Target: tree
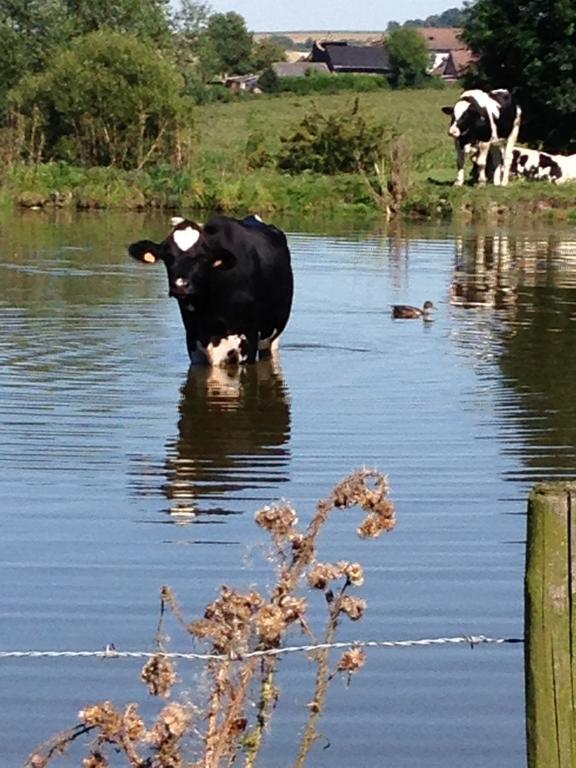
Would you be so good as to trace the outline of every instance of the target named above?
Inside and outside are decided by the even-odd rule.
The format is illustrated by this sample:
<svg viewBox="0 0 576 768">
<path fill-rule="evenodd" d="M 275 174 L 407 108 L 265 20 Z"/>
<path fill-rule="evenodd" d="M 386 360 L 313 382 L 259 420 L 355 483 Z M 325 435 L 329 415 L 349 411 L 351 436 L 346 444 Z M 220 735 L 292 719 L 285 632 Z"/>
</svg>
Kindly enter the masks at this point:
<svg viewBox="0 0 576 768">
<path fill-rule="evenodd" d="M 4 101 L 4 96 L 24 75 L 41 72 L 52 60 L 57 50 L 78 36 L 104 28 L 152 40 L 157 44 L 168 45 L 170 41 L 170 21 L 168 0 L 65 0 L 0 0 L 0 46 L 3 52 L 0 62 L 0 102 Z"/>
<path fill-rule="evenodd" d="M 82 35 L 105 28 L 115 31 L 139 37 L 151 39 L 158 43 L 164 44 L 168 42 L 170 31 L 168 8 L 168 0 L 96 0 L 61 0 L 68 14 L 74 21 L 77 35 Z"/>
<path fill-rule="evenodd" d="M 396 87 L 417 86 L 423 83 L 427 77 L 427 70 L 430 64 L 430 55 L 425 41 L 421 34 L 414 29 L 404 27 L 395 29 L 386 36 L 385 45 L 389 53 L 393 70 L 391 78 L 391 84 Z"/>
<path fill-rule="evenodd" d="M 77 39 L 57 53 L 43 74 L 26 76 L 8 97 L 13 111 L 22 117 L 28 136 L 29 154 L 35 159 L 61 159 L 86 165 L 113 165 L 125 168 L 140 168 L 156 159 L 158 155 L 169 156 L 179 151 L 183 135 L 192 127 L 191 108 L 189 102 L 181 97 L 182 82 L 173 65 L 144 42 L 130 36 L 106 30 L 95 32 Z"/>
<path fill-rule="evenodd" d="M 389 32 L 401 26 L 408 27 L 435 27 L 439 28 L 446 27 L 461 27 L 464 20 L 464 10 L 457 8 L 451 8 L 439 14 L 435 14 L 423 19 L 410 19 L 406 21 L 401 25 L 395 21 L 389 21 L 386 32 Z"/>
<path fill-rule="evenodd" d="M 208 21 L 205 34 L 210 42 L 219 64 L 219 72 L 229 74 L 245 74 L 250 71 L 253 38 L 251 33 L 247 30 L 244 18 L 238 14 L 233 12 L 213 14 Z"/>
<path fill-rule="evenodd" d="M 260 76 L 258 81 L 258 85 L 261 90 L 268 93 L 277 93 L 280 89 L 280 79 L 272 67 L 267 67 Z"/>
<path fill-rule="evenodd" d="M 462 38 L 477 56 L 477 60 L 467 79 L 468 86 L 494 88 L 505 87 L 514 91 L 523 109 L 522 138 L 531 143 L 541 144 L 549 151 L 576 151 L 576 136 L 574 128 L 576 124 L 576 4 L 570 0 L 533 0 L 523 3 L 516 3 L 509 0 L 479 0 L 467 10 Z"/>
<path fill-rule="evenodd" d="M 0 100 L 4 102 L 4 96 L 18 81 L 26 73 L 40 71 L 53 54 L 56 48 L 68 39 L 71 33 L 71 23 L 60 0 L 0 0 L 0 46 L 3 52 L 0 62 Z"/>
<path fill-rule="evenodd" d="M 256 71 L 261 71 L 265 69 L 275 62 L 286 61 L 285 49 L 280 45 L 267 38 L 257 43 L 253 46 L 252 55 L 252 68 Z"/>
<path fill-rule="evenodd" d="M 194 0 L 181 0 L 180 4 L 180 8 L 174 15 L 173 22 L 178 34 L 189 44 L 194 44 L 198 37 L 205 29 L 212 12 L 208 4 L 201 2 L 194 2 Z"/>
<path fill-rule="evenodd" d="M 443 12 L 438 17 L 437 27 L 461 27 L 464 21 L 464 10 L 457 8 L 450 8 Z"/>
</svg>

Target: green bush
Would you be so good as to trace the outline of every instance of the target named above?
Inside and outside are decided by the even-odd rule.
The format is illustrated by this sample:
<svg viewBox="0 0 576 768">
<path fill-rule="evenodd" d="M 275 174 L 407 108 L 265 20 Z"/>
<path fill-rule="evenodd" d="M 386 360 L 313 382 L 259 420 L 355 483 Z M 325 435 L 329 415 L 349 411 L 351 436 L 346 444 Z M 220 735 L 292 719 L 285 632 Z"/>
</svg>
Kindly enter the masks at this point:
<svg viewBox="0 0 576 768">
<path fill-rule="evenodd" d="M 24 78 L 10 96 L 11 109 L 23 119 L 25 131 L 22 152 L 26 159 L 64 160 L 86 166 L 113 165 L 124 168 L 142 167 L 156 160 L 157 156 L 169 157 L 181 152 L 192 125 L 191 100 L 181 96 L 182 82 L 173 65 L 147 44 L 135 38 L 109 31 L 89 34 L 73 41 L 70 48 L 59 50 L 43 73 Z"/>
<path fill-rule="evenodd" d="M 277 93 L 280 89 L 280 79 L 272 67 L 268 67 L 263 72 L 258 81 L 258 84 L 261 90 L 267 93 Z"/>
<path fill-rule="evenodd" d="M 277 162 L 279 168 L 293 174 L 309 171 L 331 175 L 364 171 L 371 172 L 381 153 L 386 128 L 385 124 L 369 124 L 359 112 L 358 98 L 351 107 L 331 114 L 322 113 L 317 110 L 305 116 L 296 130 L 291 136 L 282 138 L 283 146 L 279 154 Z"/>
</svg>

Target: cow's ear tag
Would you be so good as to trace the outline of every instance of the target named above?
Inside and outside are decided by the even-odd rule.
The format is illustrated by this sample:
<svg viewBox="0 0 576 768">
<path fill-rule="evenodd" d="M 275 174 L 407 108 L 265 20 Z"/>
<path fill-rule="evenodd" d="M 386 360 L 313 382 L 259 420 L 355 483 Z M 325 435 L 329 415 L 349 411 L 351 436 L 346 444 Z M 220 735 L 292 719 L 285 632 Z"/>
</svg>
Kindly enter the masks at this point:
<svg viewBox="0 0 576 768">
<path fill-rule="evenodd" d="M 150 251 L 147 251 L 143 254 L 142 259 L 143 261 L 150 264 L 155 263 L 157 259 L 156 258 Z"/>
</svg>

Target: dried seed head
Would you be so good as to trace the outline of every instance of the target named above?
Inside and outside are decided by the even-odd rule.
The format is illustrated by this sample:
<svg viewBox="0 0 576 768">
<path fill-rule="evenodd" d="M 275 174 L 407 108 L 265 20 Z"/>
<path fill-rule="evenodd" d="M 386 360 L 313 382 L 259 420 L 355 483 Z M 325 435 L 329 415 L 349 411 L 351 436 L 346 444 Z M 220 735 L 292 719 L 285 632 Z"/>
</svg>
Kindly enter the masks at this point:
<svg viewBox="0 0 576 768">
<path fill-rule="evenodd" d="M 272 505 L 267 505 L 256 513 L 255 518 L 258 525 L 264 529 L 269 531 L 277 536 L 285 536 L 289 534 L 298 521 L 297 515 L 292 506 L 287 503 Z"/>
<path fill-rule="evenodd" d="M 157 654 L 148 660 L 141 673 L 141 679 L 147 684 L 149 692 L 153 695 L 164 697 L 168 696 L 172 686 L 176 681 L 176 674 L 174 666 L 170 660 L 161 654 Z"/>
<path fill-rule="evenodd" d="M 348 673 L 350 675 L 357 671 L 362 667 L 363 667 L 366 661 L 366 656 L 363 650 L 359 648 L 352 648 L 343 654 L 337 666 L 337 671 Z"/>
<path fill-rule="evenodd" d="M 305 617 L 307 609 L 307 603 L 305 597 L 298 598 L 286 596 L 279 600 L 279 607 L 281 608 L 284 620 L 287 625 L 296 621 L 303 621 Z"/>
<path fill-rule="evenodd" d="M 308 574 L 308 583 L 312 588 L 325 590 L 329 586 L 330 582 L 342 577 L 342 571 L 337 565 L 328 563 L 317 563 L 313 569 Z"/>
<path fill-rule="evenodd" d="M 273 647 L 278 644 L 287 625 L 281 607 L 276 605 L 268 604 L 261 609 L 257 617 L 256 622 L 257 631 L 261 642 L 266 646 Z"/>
<path fill-rule="evenodd" d="M 335 507 L 349 507 L 358 505 L 369 511 L 383 499 L 387 496 L 389 489 L 388 478 L 375 470 L 358 470 L 341 481 L 333 491 L 332 499 Z"/>
<path fill-rule="evenodd" d="M 338 564 L 343 574 L 353 586 L 361 586 L 364 582 L 364 574 L 362 566 L 358 563 L 350 563 L 344 561 Z"/>
<path fill-rule="evenodd" d="M 264 603 L 263 597 L 256 592 L 244 594 L 235 591 L 223 585 L 219 598 L 207 606 L 203 619 L 195 621 L 187 628 L 196 638 L 209 640 L 217 653 L 241 653 L 245 651 L 250 638 L 253 618 Z"/>
<path fill-rule="evenodd" d="M 358 535 L 362 538 L 377 538 L 381 533 L 389 531 L 393 529 L 395 525 L 394 505 L 390 502 L 386 503 L 391 509 L 391 513 L 381 514 L 372 513 L 367 516 L 357 530 Z"/>
<path fill-rule="evenodd" d="M 364 599 L 347 596 L 342 599 L 340 606 L 340 611 L 348 616 L 353 622 L 361 619 L 366 609 L 366 602 Z"/>
<path fill-rule="evenodd" d="M 138 712 L 138 706 L 134 703 L 130 703 L 125 709 L 122 720 L 122 726 L 124 734 L 133 742 L 139 741 L 144 736 L 146 729 L 143 721 Z"/>
<path fill-rule="evenodd" d="M 103 736 L 112 739 L 121 730 L 122 720 L 122 715 L 109 700 L 100 704 L 89 706 L 79 712 L 79 718 L 86 726 L 99 728 Z"/>
<path fill-rule="evenodd" d="M 182 738 L 189 728 L 191 721 L 191 715 L 188 709 L 180 704 L 173 702 L 164 708 L 159 714 L 156 722 L 148 735 L 148 741 L 157 748 L 169 742 Z"/>
</svg>

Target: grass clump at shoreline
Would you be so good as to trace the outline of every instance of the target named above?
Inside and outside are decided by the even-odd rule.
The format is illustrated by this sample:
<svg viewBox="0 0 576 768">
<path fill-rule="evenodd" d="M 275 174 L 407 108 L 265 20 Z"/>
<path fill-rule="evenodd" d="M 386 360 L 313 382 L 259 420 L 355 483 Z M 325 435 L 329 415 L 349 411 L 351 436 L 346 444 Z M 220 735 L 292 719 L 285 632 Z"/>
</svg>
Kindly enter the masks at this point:
<svg viewBox="0 0 576 768">
<path fill-rule="evenodd" d="M 455 159 L 453 143 L 446 133 L 446 118 L 441 112 L 442 105 L 453 103 L 460 89 L 452 87 L 443 89 L 385 90 L 356 94 L 279 95 L 198 106 L 195 111 L 195 139 L 191 156 L 180 170 L 162 163 L 136 172 L 111 167 L 86 169 L 59 162 L 34 165 L 12 164 L 0 171 L 0 189 L 3 203 L 29 208 L 71 207 L 81 209 L 145 210 L 159 208 L 174 210 L 196 209 L 237 214 L 251 212 L 330 216 L 387 217 L 393 215 L 411 219 L 504 219 L 524 213 L 551 219 L 576 219 L 576 192 L 574 183 L 558 186 L 545 183 L 514 181 L 506 188 L 453 188 Z M 289 137 L 295 137 L 311 115 L 337 119 L 349 113 L 360 115 L 368 130 L 381 127 L 385 139 L 380 160 L 359 166 L 358 172 L 324 174 L 306 170 L 290 173 L 279 170 L 278 163 Z"/>
</svg>

